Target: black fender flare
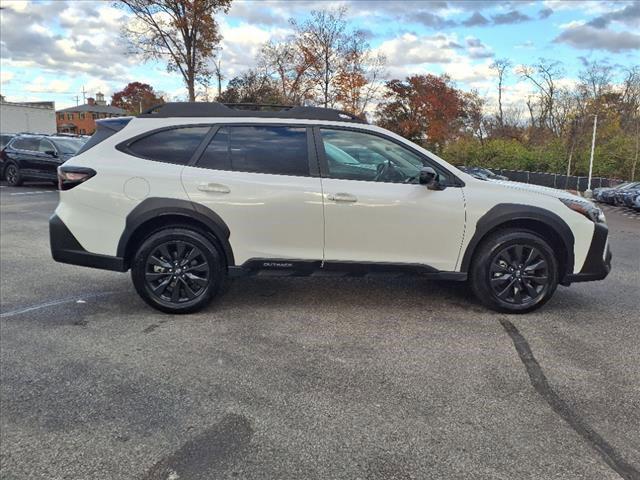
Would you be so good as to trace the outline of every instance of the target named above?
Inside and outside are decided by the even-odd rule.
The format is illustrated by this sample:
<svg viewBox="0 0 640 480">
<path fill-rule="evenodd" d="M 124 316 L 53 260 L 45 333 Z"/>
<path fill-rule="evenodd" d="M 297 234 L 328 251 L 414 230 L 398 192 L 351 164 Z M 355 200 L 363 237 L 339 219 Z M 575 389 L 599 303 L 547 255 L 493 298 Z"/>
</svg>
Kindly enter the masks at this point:
<svg viewBox="0 0 640 480">
<path fill-rule="evenodd" d="M 225 254 L 228 266 L 235 265 L 233 252 L 229 242 L 230 230 L 228 226 L 216 212 L 202 205 L 193 203 L 187 200 L 157 197 L 152 197 L 144 200 L 131 211 L 126 217 L 125 228 L 118 243 L 117 252 L 118 257 L 125 258 L 127 247 L 137 229 L 148 221 L 161 216 L 181 216 L 202 223 L 210 230 L 219 242 Z"/>
<path fill-rule="evenodd" d="M 572 231 L 565 221 L 556 214 L 543 208 L 528 205 L 504 203 L 493 207 L 481 217 L 477 223 L 475 232 L 467 246 L 462 259 L 460 272 L 468 272 L 474 252 L 484 237 L 493 229 L 509 222 L 531 220 L 543 223 L 553 230 L 561 240 L 566 253 L 565 274 L 573 274 L 574 262 L 574 236 Z"/>
</svg>

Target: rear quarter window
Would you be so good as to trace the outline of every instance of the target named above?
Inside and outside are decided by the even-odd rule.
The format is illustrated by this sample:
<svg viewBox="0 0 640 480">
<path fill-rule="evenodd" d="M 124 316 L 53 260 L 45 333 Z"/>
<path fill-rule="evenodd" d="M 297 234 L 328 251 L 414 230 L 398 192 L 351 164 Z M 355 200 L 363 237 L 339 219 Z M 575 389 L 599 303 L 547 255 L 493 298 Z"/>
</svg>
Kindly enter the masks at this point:
<svg viewBox="0 0 640 480">
<path fill-rule="evenodd" d="M 166 163 L 186 165 L 204 139 L 211 127 L 193 127 L 173 128 L 156 132 L 135 140 L 126 147 L 125 151 L 139 157 Z"/>
<path fill-rule="evenodd" d="M 117 132 L 123 129 L 129 122 L 132 118 L 126 117 L 122 118 L 118 118 L 103 120 L 96 122 L 97 129 L 94 133 L 84 144 L 77 153 L 77 155 L 81 154 L 110 137 Z"/>
</svg>

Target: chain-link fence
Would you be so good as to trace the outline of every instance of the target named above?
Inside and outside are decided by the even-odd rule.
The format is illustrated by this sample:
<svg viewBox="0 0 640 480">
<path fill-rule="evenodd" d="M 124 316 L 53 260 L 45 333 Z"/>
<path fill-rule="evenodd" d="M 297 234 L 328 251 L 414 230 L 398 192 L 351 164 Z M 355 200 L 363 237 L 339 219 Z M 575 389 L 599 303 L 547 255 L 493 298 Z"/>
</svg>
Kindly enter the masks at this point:
<svg viewBox="0 0 640 480">
<path fill-rule="evenodd" d="M 561 189 L 579 191 L 586 191 L 588 184 L 588 177 L 584 176 L 569 176 L 560 174 L 536 172 L 507 170 L 505 169 L 490 169 L 496 174 L 505 176 L 510 180 L 520 182 L 527 183 Z M 592 177 L 591 186 L 592 189 L 603 187 L 612 187 L 622 182 L 622 180 L 599 177 Z"/>
</svg>

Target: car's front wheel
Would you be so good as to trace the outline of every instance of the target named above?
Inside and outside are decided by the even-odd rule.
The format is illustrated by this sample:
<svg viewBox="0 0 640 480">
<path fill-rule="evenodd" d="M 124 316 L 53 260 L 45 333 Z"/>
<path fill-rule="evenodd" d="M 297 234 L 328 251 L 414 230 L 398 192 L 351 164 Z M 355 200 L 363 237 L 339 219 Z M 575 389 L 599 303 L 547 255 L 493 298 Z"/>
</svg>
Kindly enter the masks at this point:
<svg viewBox="0 0 640 480">
<path fill-rule="evenodd" d="M 508 229 L 493 233 L 483 241 L 474 257 L 470 274 L 471 286 L 478 299 L 489 308 L 506 313 L 525 313 L 538 308 L 548 301 L 556 290 L 558 282 L 558 264 L 553 249 L 543 238 L 530 231 Z"/>
<path fill-rule="evenodd" d="M 226 279 L 226 267 L 221 254 L 213 241 L 200 232 L 184 228 L 169 228 L 152 234 L 140 246 L 134 258 L 131 270 L 132 280 L 137 291 L 144 301 L 156 309 L 169 313 L 190 313 L 205 307 L 220 290 Z"/>
<path fill-rule="evenodd" d="M 14 186 L 20 186 L 23 182 L 18 166 L 14 163 L 9 163 L 5 169 L 4 175 L 6 180 L 9 185 Z"/>
</svg>

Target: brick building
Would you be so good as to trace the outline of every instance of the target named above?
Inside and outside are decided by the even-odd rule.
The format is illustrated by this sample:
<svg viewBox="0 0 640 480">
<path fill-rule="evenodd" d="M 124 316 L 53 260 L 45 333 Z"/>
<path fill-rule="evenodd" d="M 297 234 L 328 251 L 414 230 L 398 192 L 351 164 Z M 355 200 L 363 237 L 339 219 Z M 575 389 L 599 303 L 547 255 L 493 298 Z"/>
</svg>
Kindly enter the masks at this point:
<svg viewBox="0 0 640 480">
<path fill-rule="evenodd" d="M 70 133 L 92 135 L 96 127 L 95 120 L 103 118 L 119 117 L 127 114 L 124 110 L 106 104 L 103 93 L 97 93 L 95 98 L 88 98 L 86 104 L 56 111 L 56 117 L 57 131 L 60 133 Z"/>
</svg>

